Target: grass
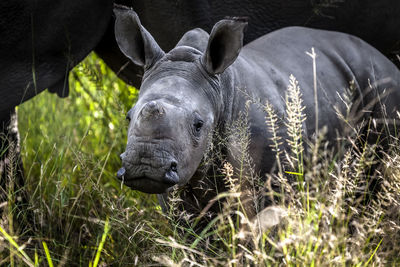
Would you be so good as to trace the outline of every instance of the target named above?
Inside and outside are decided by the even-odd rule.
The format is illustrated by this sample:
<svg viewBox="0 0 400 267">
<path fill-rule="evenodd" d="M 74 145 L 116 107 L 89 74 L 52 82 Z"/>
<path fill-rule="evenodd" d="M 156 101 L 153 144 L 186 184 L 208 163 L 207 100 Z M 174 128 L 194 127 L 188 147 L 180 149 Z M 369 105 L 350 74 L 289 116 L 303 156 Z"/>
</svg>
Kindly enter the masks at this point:
<svg viewBox="0 0 400 267">
<path fill-rule="evenodd" d="M 379 146 L 356 146 L 357 134 L 339 144 L 339 149 L 332 151 L 325 146 L 323 128 L 318 136 L 305 142 L 301 136 L 301 125 L 303 121 L 301 95 L 294 76 L 290 78 L 291 89 L 288 95 L 289 120 L 283 125 L 291 130 L 290 141 L 280 138 L 276 115 L 270 104 L 262 105 L 266 112 L 266 122 L 273 136 L 271 149 L 277 153 L 278 171 L 262 183 L 251 170 L 251 159 L 248 155 L 248 133 L 246 129 L 246 113 L 230 130 L 239 136 L 241 169 L 236 170 L 227 162 L 221 166 L 220 178 L 224 179 L 228 191 L 218 195 L 214 201 L 220 202 L 221 212 L 210 219 L 198 230 L 202 219 L 180 209 L 179 191 L 173 192 L 172 205 L 167 214 L 163 214 L 155 196 L 133 191 L 120 184 L 114 177 L 120 165 L 119 154 L 124 151 L 127 125 L 124 118 L 137 96 L 137 91 L 118 80 L 95 55 L 91 55 L 75 68 L 70 77 L 70 98 L 62 99 L 45 92 L 20 106 L 18 112 L 26 179 L 25 189 L 29 196 L 28 210 L 33 214 L 30 232 L 25 232 L 14 215 L 9 217 L 8 224 L 2 225 L 0 239 L 0 264 L 7 266 L 139 266 L 148 265 L 179 266 L 255 266 L 288 265 L 292 266 L 383 265 L 395 266 L 400 264 L 400 162 L 399 139 L 391 138 L 391 149 L 378 154 Z M 364 198 L 369 194 L 368 183 L 373 178 L 383 182 L 373 198 Z M 379 172 L 372 174 L 365 172 L 378 161 L 382 162 Z M 248 217 L 249 207 L 255 207 L 258 214 L 255 218 Z M 268 207 L 251 203 L 274 203 Z M 281 146 L 287 142 L 291 148 L 287 151 Z"/>
</svg>

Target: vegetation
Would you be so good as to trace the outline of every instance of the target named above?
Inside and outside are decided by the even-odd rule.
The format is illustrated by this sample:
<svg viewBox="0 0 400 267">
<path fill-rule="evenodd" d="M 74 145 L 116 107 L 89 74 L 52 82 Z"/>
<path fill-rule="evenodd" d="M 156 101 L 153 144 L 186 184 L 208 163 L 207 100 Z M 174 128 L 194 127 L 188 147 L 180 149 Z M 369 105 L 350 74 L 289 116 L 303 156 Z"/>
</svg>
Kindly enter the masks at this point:
<svg viewBox="0 0 400 267">
<path fill-rule="evenodd" d="M 299 85 L 294 77 L 288 77 L 287 120 L 282 124 L 269 103 L 258 103 L 265 111 L 267 124 L 273 136 L 271 149 L 276 152 L 277 172 L 262 183 L 251 170 L 251 160 L 248 156 L 248 137 L 245 123 L 238 121 L 236 130 L 242 141 L 239 145 L 243 164 L 241 170 L 235 170 L 227 161 L 220 169 L 229 191 L 218 196 L 222 209 L 200 232 L 196 227 L 198 218 L 179 209 L 179 191 L 174 191 L 169 213 L 163 214 L 155 196 L 134 191 L 122 185 L 114 176 L 120 165 L 119 155 L 125 148 L 127 123 L 124 118 L 137 97 L 137 90 L 122 83 L 93 53 L 74 69 L 70 77 L 70 97 L 62 99 L 46 92 L 20 106 L 18 112 L 26 179 L 25 189 L 29 196 L 28 211 L 32 214 L 29 226 L 24 228 L 13 202 L 5 203 L 11 213 L 0 225 L 0 266 L 133 266 L 138 265 L 189 266 L 235 266 L 306 265 L 317 266 L 356 265 L 400 265 L 400 161 L 399 140 L 393 136 L 388 147 L 362 145 L 362 134 L 359 129 L 350 129 L 352 134 L 340 142 L 335 150 L 329 149 L 324 139 L 324 129 L 307 141 L 302 136 L 303 110 Z M 252 203 L 274 203 L 265 209 L 262 205 L 253 205 L 259 211 L 256 219 L 246 216 L 249 205 L 244 202 L 242 181 L 246 181 Z M 288 129 L 290 139 L 285 140 L 279 136 L 281 124 Z M 348 114 L 338 114 L 346 121 Z M 283 146 L 284 142 L 290 146 L 287 152 Z M 378 183 L 380 188 L 371 188 Z"/>
</svg>

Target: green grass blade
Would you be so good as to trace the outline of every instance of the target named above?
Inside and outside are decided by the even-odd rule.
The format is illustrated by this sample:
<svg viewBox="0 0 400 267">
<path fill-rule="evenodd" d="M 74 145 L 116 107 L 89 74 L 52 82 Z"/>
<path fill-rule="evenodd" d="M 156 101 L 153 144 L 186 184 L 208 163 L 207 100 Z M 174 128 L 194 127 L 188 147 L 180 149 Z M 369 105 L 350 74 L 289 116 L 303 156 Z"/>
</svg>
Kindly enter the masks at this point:
<svg viewBox="0 0 400 267">
<path fill-rule="evenodd" d="M 29 257 L 23 250 L 9 234 L 0 226 L 0 231 L 3 235 L 10 243 L 10 244 L 16 248 L 19 253 L 20 254 L 18 254 L 25 263 L 29 266 L 34 266 L 34 264 L 32 260 Z"/>
<path fill-rule="evenodd" d="M 46 257 L 49 267 L 54 267 L 54 266 L 52 262 L 51 256 L 48 249 L 47 245 L 45 241 L 43 241 L 42 244 L 45 251 Z"/>
<path fill-rule="evenodd" d="M 99 262 L 101 253 L 106 239 L 108 233 L 110 229 L 109 224 L 109 219 L 108 217 L 105 223 L 104 230 L 101 241 L 99 245 L 97 250 L 95 259 L 92 266 L 94 267 L 98 267 L 97 266 Z"/>
<path fill-rule="evenodd" d="M 35 256 L 34 254 L 35 258 L 35 262 L 34 265 L 35 267 L 39 266 L 39 259 L 36 249 L 35 250 Z"/>
<path fill-rule="evenodd" d="M 364 265 L 364 266 L 368 266 L 368 264 L 369 264 L 376 253 L 381 244 L 383 240 L 382 238 L 372 254 L 368 260 Z"/>
</svg>

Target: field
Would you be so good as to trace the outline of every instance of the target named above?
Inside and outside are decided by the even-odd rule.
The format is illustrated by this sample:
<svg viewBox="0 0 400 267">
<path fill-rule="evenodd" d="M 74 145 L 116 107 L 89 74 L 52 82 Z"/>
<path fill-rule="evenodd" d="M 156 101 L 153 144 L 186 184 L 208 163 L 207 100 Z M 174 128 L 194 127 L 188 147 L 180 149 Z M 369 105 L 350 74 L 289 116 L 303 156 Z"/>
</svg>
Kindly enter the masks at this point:
<svg viewBox="0 0 400 267">
<path fill-rule="evenodd" d="M 391 137 L 390 148 L 380 152 L 379 146 L 358 145 L 359 136 L 356 130 L 350 138 L 345 138 L 335 151 L 326 149 L 322 131 L 316 138 L 303 142 L 301 134 L 301 96 L 294 90 L 288 101 L 292 104 L 292 120 L 288 122 L 292 140 L 280 140 L 278 136 L 273 140 L 278 154 L 278 171 L 261 185 L 253 183 L 254 194 L 262 192 L 275 205 L 260 212 L 257 220 L 246 217 L 246 204 L 241 202 L 240 179 L 255 181 L 252 173 L 237 177 L 228 162 L 223 166 L 222 172 L 229 191 L 220 196 L 222 210 L 200 232 L 196 227 L 199 220 L 179 210 L 179 197 L 174 194 L 172 203 L 176 203 L 166 215 L 162 212 L 155 196 L 134 191 L 122 185 L 114 176 L 121 165 L 119 155 L 125 149 L 127 124 L 124 117 L 137 98 L 138 91 L 119 80 L 95 55 L 91 54 L 73 70 L 70 76 L 70 96 L 64 100 L 46 91 L 18 108 L 22 155 L 25 170 L 26 182 L 24 189 L 29 197 L 27 206 L 29 224 L 18 210 L 12 196 L 15 192 L 11 189 L 9 201 L 0 205 L 6 212 L 0 225 L 0 266 L 245 266 L 274 266 L 279 265 L 302 266 L 354 266 L 381 265 L 398 266 L 400 262 L 400 153 L 398 137 Z M 246 126 L 239 123 L 238 134 L 243 135 L 243 169 L 248 167 Z M 276 131 L 276 117 L 273 110 L 265 104 L 266 122 L 272 131 Z M 279 151 L 281 142 L 290 142 L 291 151 Z M 379 181 L 379 189 L 370 189 L 375 181 Z M 279 188 L 273 193 L 267 188 Z"/>
</svg>

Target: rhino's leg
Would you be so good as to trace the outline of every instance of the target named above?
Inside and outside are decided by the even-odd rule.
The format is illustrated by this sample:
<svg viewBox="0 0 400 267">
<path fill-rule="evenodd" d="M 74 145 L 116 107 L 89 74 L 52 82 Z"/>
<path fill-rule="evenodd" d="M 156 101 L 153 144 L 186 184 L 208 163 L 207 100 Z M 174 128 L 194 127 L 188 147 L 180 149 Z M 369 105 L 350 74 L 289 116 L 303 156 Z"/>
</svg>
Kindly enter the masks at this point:
<svg viewBox="0 0 400 267">
<path fill-rule="evenodd" d="M 0 204 L 0 213 L 2 216 L 2 223 L 5 223 L 11 231 L 17 222 L 19 228 L 25 228 L 26 219 L 29 217 L 27 212 L 27 198 L 24 186 L 24 177 L 23 166 L 20 153 L 20 139 L 17 125 L 17 115 L 15 107 L 7 116 L 0 121 Z"/>
</svg>

